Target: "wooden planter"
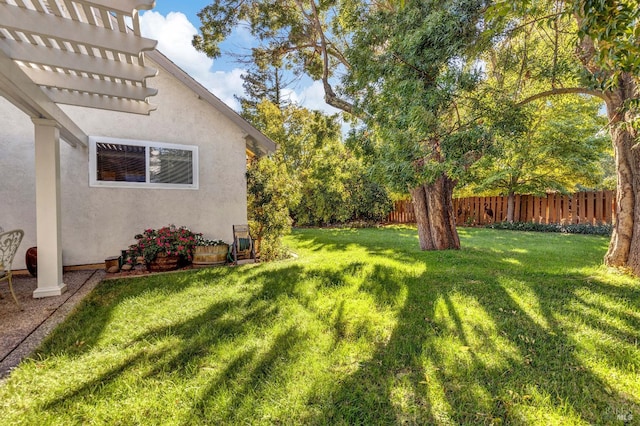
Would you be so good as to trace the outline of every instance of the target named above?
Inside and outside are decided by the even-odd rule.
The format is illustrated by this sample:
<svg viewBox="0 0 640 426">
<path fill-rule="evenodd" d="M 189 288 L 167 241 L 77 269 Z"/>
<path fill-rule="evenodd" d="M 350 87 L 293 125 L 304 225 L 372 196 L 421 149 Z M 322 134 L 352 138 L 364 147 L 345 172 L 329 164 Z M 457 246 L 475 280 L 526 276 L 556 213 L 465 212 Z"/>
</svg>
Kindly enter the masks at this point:
<svg viewBox="0 0 640 426">
<path fill-rule="evenodd" d="M 210 246 L 195 246 L 193 262 L 194 265 L 209 265 L 222 264 L 226 263 L 229 246 L 226 244 L 220 244 L 222 245 Z"/>
<path fill-rule="evenodd" d="M 179 256 L 168 256 L 165 254 L 158 254 L 155 260 L 146 263 L 147 269 L 151 272 L 160 272 L 169 271 L 173 270 L 178 269 L 179 265 L 178 265 L 180 258 Z"/>
</svg>

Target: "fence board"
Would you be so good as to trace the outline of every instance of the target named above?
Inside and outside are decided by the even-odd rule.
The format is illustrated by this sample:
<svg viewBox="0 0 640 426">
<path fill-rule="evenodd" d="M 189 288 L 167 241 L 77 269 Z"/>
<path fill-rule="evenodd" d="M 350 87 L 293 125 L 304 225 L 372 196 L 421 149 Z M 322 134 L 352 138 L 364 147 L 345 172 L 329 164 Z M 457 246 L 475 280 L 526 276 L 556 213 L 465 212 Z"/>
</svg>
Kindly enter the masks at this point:
<svg viewBox="0 0 640 426">
<path fill-rule="evenodd" d="M 595 213 L 595 219 L 596 217 L 598 222 L 601 222 L 603 217 L 603 207 L 604 201 L 603 192 L 599 191 L 595 193 L 596 200 Z"/>
<path fill-rule="evenodd" d="M 582 223 L 585 221 L 584 216 L 585 216 L 584 212 L 585 210 L 584 197 L 584 193 L 579 193 L 577 194 L 576 195 L 576 223 Z"/>
<path fill-rule="evenodd" d="M 604 223 L 611 224 L 615 219 L 615 197 L 613 191 L 599 191 L 597 192 L 582 192 L 569 195 L 549 194 L 545 197 L 537 197 L 529 195 L 515 195 L 514 200 L 514 220 L 522 222 L 551 223 Z M 508 196 L 501 197 L 471 197 L 454 199 L 456 224 L 483 225 L 491 222 L 507 220 Z M 412 203 L 409 199 L 394 202 L 394 208 L 387 218 L 388 223 L 415 223 L 415 216 Z M 487 214 L 489 209 L 494 213 L 492 217 Z"/>
</svg>

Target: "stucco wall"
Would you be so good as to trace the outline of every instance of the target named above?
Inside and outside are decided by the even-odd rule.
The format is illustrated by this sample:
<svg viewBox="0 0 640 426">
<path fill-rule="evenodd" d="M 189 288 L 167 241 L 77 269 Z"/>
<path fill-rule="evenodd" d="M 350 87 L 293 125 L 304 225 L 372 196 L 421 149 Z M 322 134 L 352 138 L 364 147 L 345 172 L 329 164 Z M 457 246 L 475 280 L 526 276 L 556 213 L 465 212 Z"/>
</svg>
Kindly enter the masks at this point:
<svg viewBox="0 0 640 426">
<path fill-rule="evenodd" d="M 6 231 L 14 229 L 25 229 L 25 236 L 14 261 L 14 268 L 24 268 L 24 254 L 27 248 L 36 245 L 35 224 L 36 219 L 35 202 L 34 127 L 29 117 L 0 96 L 0 226 Z"/>
<path fill-rule="evenodd" d="M 147 228 L 155 228 L 170 224 L 184 225 L 209 237 L 231 240 L 233 224 L 246 222 L 245 143 L 241 129 L 167 73 L 161 70 L 157 77 L 148 80 L 148 85 L 159 89 L 159 94 L 150 100 L 159 107 L 148 116 L 144 116 L 74 107 L 62 107 L 73 120 L 89 135 L 193 145 L 199 146 L 199 190 L 112 188 L 89 187 L 88 148 L 75 148 L 61 142 L 61 163 L 63 264 L 74 265 L 103 262 L 106 257 L 120 255 L 120 250 L 135 242 L 133 236 Z M 0 160 L 0 225 L 6 229 L 25 228 L 26 236 L 14 263 L 15 268 L 24 268 L 24 253 L 28 247 L 35 245 L 35 195 L 33 125 L 27 116 L 0 97 L 0 141 L 3 148 Z"/>
</svg>

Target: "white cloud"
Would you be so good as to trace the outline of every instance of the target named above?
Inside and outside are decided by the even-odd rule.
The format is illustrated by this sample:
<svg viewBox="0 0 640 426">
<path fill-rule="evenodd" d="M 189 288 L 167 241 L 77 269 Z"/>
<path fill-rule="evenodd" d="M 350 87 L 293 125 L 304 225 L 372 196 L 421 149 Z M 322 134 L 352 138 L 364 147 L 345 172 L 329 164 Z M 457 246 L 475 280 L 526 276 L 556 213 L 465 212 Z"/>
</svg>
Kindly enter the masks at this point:
<svg viewBox="0 0 640 426">
<path fill-rule="evenodd" d="M 314 81 L 311 85 L 301 90 L 299 97 L 302 105 L 310 109 L 319 110 L 329 114 L 335 114 L 342 111 L 327 104 L 324 99 L 325 94 L 322 82 Z"/>
<path fill-rule="evenodd" d="M 227 72 L 218 71 L 216 72 L 211 72 L 197 80 L 209 90 L 217 96 L 230 107 L 237 111 L 240 111 L 240 105 L 233 95 L 244 96 L 244 90 L 242 86 L 243 82 L 240 76 L 246 72 L 241 69 L 237 68 Z"/>
<path fill-rule="evenodd" d="M 234 93 L 239 95 L 243 93 L 241 76 L 245 71 L 238 68 L 228 72 L 218 71 L 212 71 L 214 61 L 203 53 L 196 50 L 191 43 L 193 36 L 197 34 L 197 30 L 184 14 L 179 12 L 170 12 L 166 17 L 157 12 L 149 11 L 140 16 L 141 31 L 143 36 L 158 40 L 158 50 L 164 54 L 190 75 L 232 108 L 239 109 L 239 104 L 234 98 Z"/>
</svg>

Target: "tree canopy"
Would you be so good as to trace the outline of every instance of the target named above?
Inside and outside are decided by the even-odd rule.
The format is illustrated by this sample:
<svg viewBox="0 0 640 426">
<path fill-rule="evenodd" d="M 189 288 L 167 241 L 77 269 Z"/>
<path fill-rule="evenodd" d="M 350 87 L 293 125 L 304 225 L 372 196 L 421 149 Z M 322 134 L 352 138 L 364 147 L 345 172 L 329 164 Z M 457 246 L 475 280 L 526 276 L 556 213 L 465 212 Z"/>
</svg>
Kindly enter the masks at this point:
<svg viewBox="0 0 640 426">
<path fill-rule="evenodd" d="M 200 12 L 202 34 L 194 39 L 194 45 L 212 56 L 220 55 L 219 43 L 235 26 L 244 22 L 259 42 L 251 51 L 252 61 L 262 69 L 273 64 L 323 82 L 327 103 L 354 115 L 365 126 L 357 133 L 365 151 L 373 156 L 378 173 L 399 188 L 406 188 L 411 193 L 418 220 L 419 241 L 423 249 L 459 248 L 450 198 L 456 183 L 465 177 L 473 164 L 498 140 L 502 139 L 502 152 L 506 152 L 509 126 L 514 133 L 511 142 L 515 143 L 517 134 L 527 138 L 535 134 L 555 136 L 572 120 L 546 121 L 535 129 L 536 114 L 529 115 L 527 109 L 548 102 L 560 109 L 562 101 L 549 101 L 550 97 L 571 94 L 593 95 L 604 100 L 615 157 L 617 180 L 616 223 L 606 262 L 614 266 L 627 266 L 640 275 L 640 150 L 636 149 L 640 63 L 640 10 L 637 0 L 577 0 L 562 2 L 547 0 L 470 0 L 420 1 L 298 0 L 268 1 L 216 0 Z M 550 156 L 576 148 L 573 143 L 556 142 L 554 146 L 543 148 Z M 578 140 L 567 136 L 562 141 Z"/>
<path fill-rule="evenodd" d="M 493 150 L 474 165 L 474 173 L 470 185 L 472 191 L 476 194 L 506 195 L 515 194 L 543 194 L 549 191 L 557 191 L 564 192 L 575 191 L 582 187 L 596 187 L 604 181 L 605 173 L 601 164 L 604 157 L 610 156 L 610 138 L 606 129 L 606 118 L 598 113 L 603 105 L 598 99 L 575 96 L 562 97 L 533 103 L 522 109 L 520 119 L 524 121 L 522 133 L 515 131 L 495 134 L 496 142 Z"/>
</svg>

